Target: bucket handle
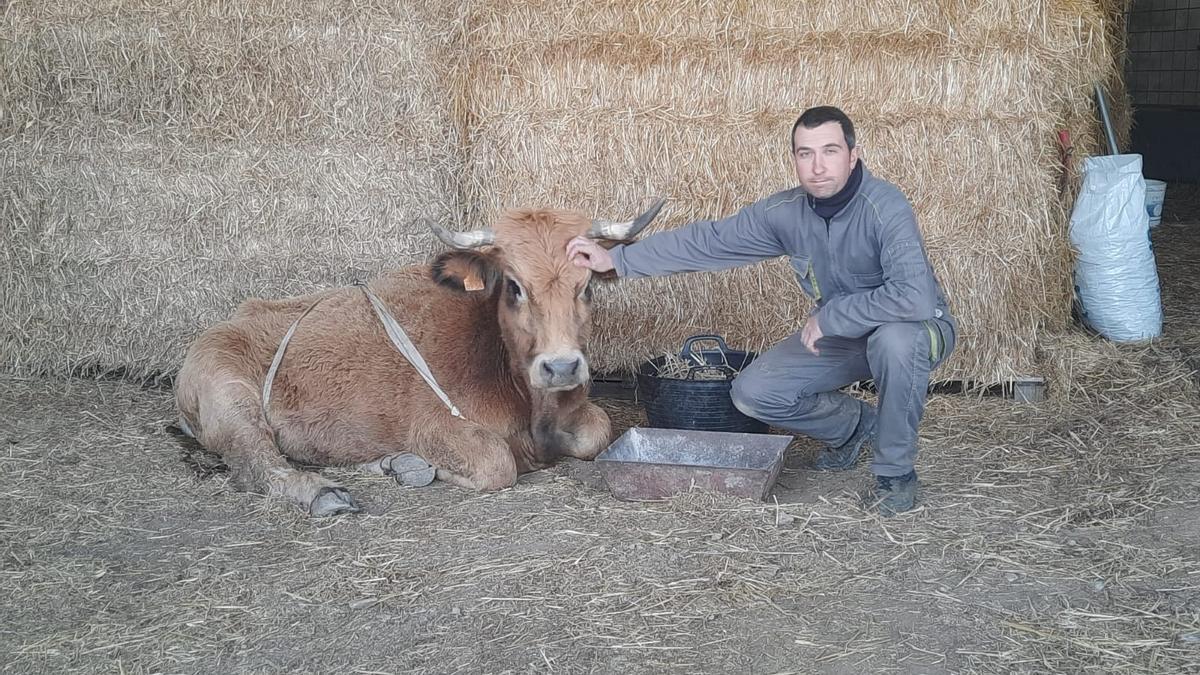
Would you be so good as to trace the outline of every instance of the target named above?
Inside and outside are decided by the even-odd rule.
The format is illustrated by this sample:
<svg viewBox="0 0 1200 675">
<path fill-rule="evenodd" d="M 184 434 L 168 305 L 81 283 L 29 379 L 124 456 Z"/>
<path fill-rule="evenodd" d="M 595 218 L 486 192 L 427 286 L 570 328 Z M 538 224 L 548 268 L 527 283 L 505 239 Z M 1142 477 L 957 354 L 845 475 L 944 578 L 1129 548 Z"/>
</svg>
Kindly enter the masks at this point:
<svg viewBox="0 0 1200 675">
<path fill-rule="evenodd" d="M 691 357 L 695 343 L 705 341 L 714 341 L 724 356 L 729 350 L 728 346 L 720 336 L 713 334 L 702 334 L 692 336 L 686 339 L 680 351 L 680 358 L 685 361 Z"/>
</svg>

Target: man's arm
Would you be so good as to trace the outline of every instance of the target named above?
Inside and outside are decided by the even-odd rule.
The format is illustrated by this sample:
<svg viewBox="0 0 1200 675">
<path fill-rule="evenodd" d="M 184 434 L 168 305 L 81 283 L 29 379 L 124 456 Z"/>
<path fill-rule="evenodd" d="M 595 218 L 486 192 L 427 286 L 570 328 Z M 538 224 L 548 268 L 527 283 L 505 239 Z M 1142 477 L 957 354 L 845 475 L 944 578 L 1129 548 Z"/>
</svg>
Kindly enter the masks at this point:
<svg viewBox="0 0 1200 675">
<path fill-rule="evenodd" d="M 883 273 L 883 285 L 870 291 L 837 297 L 828 301 L 817 314 L 821 332 L 826 335 L 854 338 L 862 336 L 884 323 L 927 320 L 934 317 L 938 293 L 937 284 L 926 257 L 922 240 L 912 208 L 899 192 L 877 207 L 880 220 L 880 260 Z"/>
<path fill-rule="evenodd" d="M 713 221 L 695 221 L 674 230 L 657 233 L 631 244 L 616 246 L 609 251 L 618 276 L 632 278 L 666 275 L 687 272 L 722 270 L 782 255 L 787 252 L 767 221 L 763 199 L 724 219 Z"/>
</svg>

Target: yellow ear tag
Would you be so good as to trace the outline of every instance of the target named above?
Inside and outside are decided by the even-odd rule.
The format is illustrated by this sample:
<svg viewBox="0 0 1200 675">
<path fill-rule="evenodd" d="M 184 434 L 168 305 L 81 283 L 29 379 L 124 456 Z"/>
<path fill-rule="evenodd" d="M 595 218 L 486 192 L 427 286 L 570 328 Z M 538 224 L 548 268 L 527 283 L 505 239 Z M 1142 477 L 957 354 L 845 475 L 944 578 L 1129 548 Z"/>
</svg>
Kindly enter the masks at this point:
<svg viewBox="0 0 1200 675">
<path fill-rule="evenodd" d="M 464 277 L 464 287 L 466 291 L 476 291 L 483 290 L 485 286 L 481 278 L 473 269 L 465 279 Z"/>
</svg>

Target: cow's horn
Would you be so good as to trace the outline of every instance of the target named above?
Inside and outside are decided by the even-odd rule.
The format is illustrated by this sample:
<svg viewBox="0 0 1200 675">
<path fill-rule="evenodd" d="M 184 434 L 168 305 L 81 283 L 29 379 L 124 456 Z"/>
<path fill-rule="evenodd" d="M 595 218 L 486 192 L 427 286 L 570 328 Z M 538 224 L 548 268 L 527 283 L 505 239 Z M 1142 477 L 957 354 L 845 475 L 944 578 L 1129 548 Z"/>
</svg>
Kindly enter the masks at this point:
<svg viewBox="0 0 1200 675">
<path fill-rule="evenodd" d="M 631 239 L 641 232 L 657 215 L 665 203 L 667 198 L 659 198 L 649 209 L 633 220 L 619 222 L 615 221 L 593 220 L 592 226 L 588 234 L 589 237 L 617 240 Z"/>
<path fill-rule="evenodd" d="M 440 241 L 453 248 L 463 250 L 489 245 L 494 242 L 494 233 L 489 229 L 478 230 L 463 232 L 452 232 L 430 221 L 428 225 Z"/>
</svg>

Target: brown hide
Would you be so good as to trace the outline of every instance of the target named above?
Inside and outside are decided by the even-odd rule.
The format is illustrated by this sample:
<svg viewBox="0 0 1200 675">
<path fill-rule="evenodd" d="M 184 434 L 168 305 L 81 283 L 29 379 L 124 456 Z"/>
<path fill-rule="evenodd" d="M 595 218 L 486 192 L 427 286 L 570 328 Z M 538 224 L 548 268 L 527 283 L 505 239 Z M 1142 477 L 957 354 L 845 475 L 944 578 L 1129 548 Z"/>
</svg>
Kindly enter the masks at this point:
<svg viewBox="0 0 1200 675">
<path fill-rule="evenodd" d="M 564 253 L 568 239 L 586 232 L 591 221 L 580 214 L 560 211 L 515 211 L 496 224 L 494 246 L 483 251 L 453 251 L 442 255 L 432 267 L 408 268 L 383 275 L 369 284 L 426 359 L 435 378 L 468 421 L 456 419 L 390 341 L 361 289 L 349 287 L 289 300 L 247 300 L 230 319 L 204 332 L 191 347 L 176 382 L 176 396 L 183 423 L 204 446 L 224 456 L 240 486 L 284 494 L 306 506 L 332 483 L 311 477 L 297 478 L 282 457 L 320 465 L 357 465 L 399 452 L 416 453 L 437 467 L 439 478 L 482 490 L 510 485 L 518 473 L 543 466 L 563 453 L 591 459 L 608 441 L 609 425 L 606 415 L 587 401 L 586 362 L 580 363 L 582 384 L 558 392 L 528 386 L 539 356 L 577 351 L 585 341 L 590 318 L 587 292 L 588 272 L 569 263 Z M 262 415 L 260 391 L 270 363 L 288 326 L 319 297 L 322 301 L 300 322 L 275 377 L 268 420 Z"/>
</svg>

